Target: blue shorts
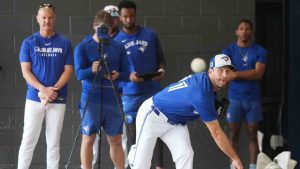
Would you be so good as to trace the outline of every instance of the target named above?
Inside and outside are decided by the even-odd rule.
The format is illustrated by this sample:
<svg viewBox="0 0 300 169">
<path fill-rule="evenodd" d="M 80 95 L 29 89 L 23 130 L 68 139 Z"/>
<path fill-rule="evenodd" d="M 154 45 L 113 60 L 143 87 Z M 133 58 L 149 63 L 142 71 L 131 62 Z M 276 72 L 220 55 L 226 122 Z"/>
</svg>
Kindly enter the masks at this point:
<svg viewBox="0 0 300 169">
<path fill-rule="evenodd" d="M 99 131 L 100 131 L 100 127 L 101 125 L 107 135 L 112 136 L 119 135 L 117 134 L 122 134 L 123 130 L 123 119 L 120 111 L 117 105 L 105 104 L 102 105 L 102 112 L 100 112 L 100 104 L 92 103 L 90 102 L 88 105 L 85 117 L 82 121 L 81 130 L 82 134 L 86 135 L 90 135 Z M 80 111 L 81 119 L 82 119 L 84 111 L 85 102 L 81 101 L 80 106 Z M 99 114 L 101 113 L 102 115 Z"/>
<path fill-rule="evenodd" d="M 139 108 L 142 104 L 144 101 L 153 96 L 156 92 L 152 92 L 154 93 L 150 93 L 142 95 L 123 95 L 122 98 L 123 109 L 125 114 L 126 114 L 127 123 L 131 124 L 135 122 L 136 116 Z"/>
<path fill-rule="evenodd" d="M 243 101 L 232 99 L 230 99 L 230 103 L 227 112 L 227 121 L 231 123 L 238 122 L 243 122 L 244 120 L 248 123 L 256 123 L 262 120 L 263 118 L 262 112 L 261 103 L 260 101 Z"/>
</svg>

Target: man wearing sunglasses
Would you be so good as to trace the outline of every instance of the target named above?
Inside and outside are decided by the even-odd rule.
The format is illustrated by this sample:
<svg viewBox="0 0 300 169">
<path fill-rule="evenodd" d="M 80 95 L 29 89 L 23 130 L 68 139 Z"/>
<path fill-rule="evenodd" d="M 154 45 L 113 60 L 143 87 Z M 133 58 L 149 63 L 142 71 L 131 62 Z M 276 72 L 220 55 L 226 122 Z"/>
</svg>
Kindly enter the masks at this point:
<svg viewBox="0 0 300 169">
<path fill-rule="evenodd" d="M 28 169 L 32 160 L 34 149 L 38 141 L 43 122 L 45 118 L 46 131 L 47 153 L 47 169 L 59 169 L 60 149 L 60 138 L 66 106 L 67 88 L 67 84 L 71 77 L 73 70 L 73 50 L 70 41 L 61 35 L 54 31 L 54 27 L 56 18 L 53 4 L 40 4 L 36 18 L 39 25 L 39 31 L 28 37 L 23 42 L 20 51 L 19 58 L 23 76 L 27 83 L 27 90 L 25 107 L 23 136 L 19 152 L 18 161 L 18 169 Z"/>
</svg>

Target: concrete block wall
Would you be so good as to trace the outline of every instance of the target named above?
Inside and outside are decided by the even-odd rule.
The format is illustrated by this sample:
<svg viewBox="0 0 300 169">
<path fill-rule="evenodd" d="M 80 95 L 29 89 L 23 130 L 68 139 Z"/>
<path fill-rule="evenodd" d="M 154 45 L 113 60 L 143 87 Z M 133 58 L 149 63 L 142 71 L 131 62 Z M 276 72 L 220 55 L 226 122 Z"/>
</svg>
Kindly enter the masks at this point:
<svg viewBox="0 0 300 169">
<path fill-rule="evenodd" d="M 167 63 L 166 75 L 163 82 L 163 86 L 180 79 L 190 73 L 190 62 L 195 57 L 201 57 L 208 61 L 211 56 L 220 52 L 223 47 L 235 40 L 234 31 L 237 21 L 243 18 L 247 18 L 254 21 L 255 11 L 255 1 L 251 0 L 156 0 L 147 1 L 136 0 L 138 7 L 138 15 L 137 22 L 144 26 L 154 29 L 158 34 L 164 50 Z M 21 73 L 18 57 L 20 46 L 23 39 L 39 29 L 35 19 L 38 6 L 47 1 L 35 0 L 0 0 L 0 64 L 1 68 L 0 75 L 0 169 L 16 169 L 18 151 L 21 140 L 24 114 L 23 110 L 26 90 L 26 85 Z M 71 39 L 74 48 L 77 43 L 87 34 L 92 33 L 92 22 L 94 13 L 108 4 L 118 4 L 119 0 L 49 0 L 56 8 L 57 19 L 56 30 Z M 195 152 L 194 168 L 205 168 L 209 169 L 216 168 L 228 168 L 228 159 L 222 154 L 213 141 L 203 123 L 198 120 L 189 124 L 192 142 Z M 77 106 L 80 96 L 80 83 L 73 77 L 69 85 L 69 93 L 66 112 L 61 140 L 61 169 L 66 164 L 79 123 L 79 116 L 77 110 Z M 43 130 L 34 154 L 31 169 L 45 168 L 46 150 L 44 130 Z M 103 139 L 101 160 L 102 168 L 113 168 L 108 155 L 108 147 L 105 139 Z M 80 138 L 79 136 L 72 159 L 71 168 L 79 168 L 80 164 L 79 156 Z M 170 156 L 166 150 L 166 168 L 175 168 Z"/>
</svg>

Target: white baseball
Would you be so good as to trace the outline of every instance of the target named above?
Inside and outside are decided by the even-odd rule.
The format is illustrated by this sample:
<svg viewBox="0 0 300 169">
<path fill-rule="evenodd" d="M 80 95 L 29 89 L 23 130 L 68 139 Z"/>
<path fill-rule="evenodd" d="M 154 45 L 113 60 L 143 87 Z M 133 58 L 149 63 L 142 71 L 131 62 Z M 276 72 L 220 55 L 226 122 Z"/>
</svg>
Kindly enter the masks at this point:
<svg viewBox="0 0 300 169">
<path fill-rule="evenodd" d="M 191 63 L 191 69 L 194 73 L 198 73 L 204 71 L 206 68 L 206 62 L 201 58 L 194 58 Z"/>
<path fill-rule="evenodd" d="M 38 92 L 38 95 L 40 99 L 45 99 L 46 97 L 44 93 L 40 92 Z"/>
</svg>

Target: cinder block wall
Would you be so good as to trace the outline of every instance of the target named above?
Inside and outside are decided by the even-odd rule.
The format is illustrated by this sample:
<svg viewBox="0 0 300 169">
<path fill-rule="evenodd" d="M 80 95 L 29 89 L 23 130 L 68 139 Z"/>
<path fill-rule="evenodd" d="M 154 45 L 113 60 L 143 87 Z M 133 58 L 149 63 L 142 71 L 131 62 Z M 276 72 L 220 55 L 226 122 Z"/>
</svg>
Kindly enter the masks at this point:
<svg viewBox="0 0 300 169">
<path fill-rule="evenodd" d="M 195 57 L 201 57 L 208 61 L 210 56 L 219 53 L 224 46 L 235 40 L 234 31 L 237 21 L 243 18 L 254 20 L 255 12 L 255 1 L 251 0 L 158 0 L 146 1 L 138 0 L 138 24 L 154 29 L 158 34 L 164 49 L 167 63 L 166 75 L 163 82 L 164 86 L 181 78 L 190 73 L 190 62 Z M 18 151 L 21 140 L 23 123 L 23 114 L 26 86 L 21 73 L 18 57 L 20 46 L 23 39 L 39 30 L 35 18 L 38 6 L 47 1 L 33 0 L 0 0 L 0 64 L 1 68 L 0 75 L 0 169 L 16 169 Z M 116 4 L 120 1 L 114 0 L 53 0 L 48 2 L 53 3 L 56 8 L 57 19 L 56 30 L 71 39 L 74 48 L 77 43 L 87 34 L 92 33 L 92 22 L 95 12 L 108 4 Z M 189 124 L 192 142 L 195 152 L 194 168 L 219 169 L 228 168 L 228 159 L 220 152 L 203 124 L 199 120 Z M 69 85 L 69 94 L 63 130 L 61 140 L 61 169 L 66 164 L 79 123 L 79 116 L 77 110 L 77 106 L 80 96 L 80 83 L 73 77 Z M 31 169 L 45 168 L 46 150 L 44 130 L 43 130 L 34 155 Z M 103 136 L 101 168 L 113 168 L 108 156 L 108 148 L 105 134 Z M 72 162 L 69 168 L 79 168 L 80 164 L 79 158 L 80 136 L 73 152 Z M 175 168 L 170 156 L 166 150 L 166 168 Z"/>
</svg>

